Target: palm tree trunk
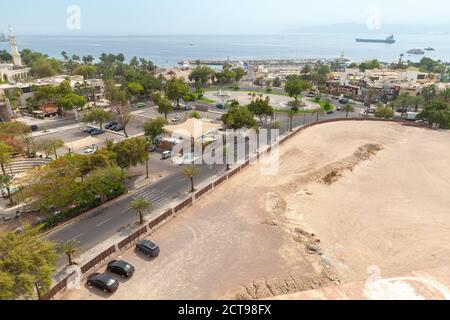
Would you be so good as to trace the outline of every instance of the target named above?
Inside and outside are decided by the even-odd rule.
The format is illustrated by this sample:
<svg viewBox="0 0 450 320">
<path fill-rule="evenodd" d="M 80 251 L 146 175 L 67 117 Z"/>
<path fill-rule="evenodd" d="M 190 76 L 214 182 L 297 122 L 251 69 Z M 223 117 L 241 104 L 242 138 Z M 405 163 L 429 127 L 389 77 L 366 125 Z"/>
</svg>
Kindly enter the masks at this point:
<svg viewBox="0 0 450 320">
<path fill-rule="evenodd" d="M 191 178 L 191 192 L 194 192 L 195 191 L 194 184 L 194 180 L 195 179 Z"/>
<path fill-rule="evenodd" d="M 73 264 L 72 258 L 70 253 L 67 253 L 68 260 L 69 262 L 69 266 L 72 266 Z"/>
<path fill-rule="evenodd" d="M 127 131 L 126 132 L 126 127 L 125 125 L 123 131 L 124 133 L 126 138 L 128 138 L 129 137 Z"/>
<path fill-rule="evenodd" d="M 149 159 L 147 159 L 146 162 L 146 179 L 149 179 Z"/>
<path fill-rule="evenodd" d="M 141 226 L 144 222 L 144 220 L 142 211 L 139 211 L 139 216 L 140 222 L 139 222 Z"/>
</svg>

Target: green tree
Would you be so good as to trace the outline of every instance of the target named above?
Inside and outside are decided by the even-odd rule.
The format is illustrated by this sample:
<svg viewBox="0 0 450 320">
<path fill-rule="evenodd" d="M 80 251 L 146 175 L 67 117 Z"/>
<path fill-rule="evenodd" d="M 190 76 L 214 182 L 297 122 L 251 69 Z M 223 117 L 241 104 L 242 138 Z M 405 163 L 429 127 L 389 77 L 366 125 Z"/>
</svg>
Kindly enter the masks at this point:
<svg viewBox="0 0 450 320">
<path fill-rule="evenodd" d="M 146 164 L 148 158 L 148 154 L 147 145 L 144 138 L 133 138 L 131 139 L 123 140 L 111 146 L 111 151 L 116 154 L 116 160 L 117 164 L 123 171 L 126 169 L 137 166 L 139 164 Z"/>
<path fill-rule="evenodd" d="M 289 95 L 289 96 L 294 98 L 296 102 L 298 101 L 298 97 L 305 91 L 311 88 L 311 84 L 307 81 L 302 79 L 299 76 L 293 75 L 287 77 L 287 80 L 285 86 L 285 90 Z"/>
<path fill-rule="evenodd" d="M 186 178 L 190 180 L 191 184 L 191 193 L 195 192 L 194 178 L 198 175 L 199 171 L 197 167 L 193 165 L 192 166 L 188 166 L 183 169 L 183 174 Z"/>
<path fill-rule="evenodd" d="M 87 104 L 87 100 L 85 97 L 72 93 L 69 94 L 64 96 L 57 101 L 58 107 L 65 111 L 70 110 L 71 110 L 77 107 L 82 108 Z"/>
<path fill-rule="evenodd" d="M 39 282 L 42 291 L 47 291 L 50 287 L 52 282 L 51 278 L 55 270 L 57 257 L 54 244 L 40 236 L 38 229 L 25 228 L 23 233 L 9 233 L 3 234 L 0 238 L 0 300 L 12 300 L 22 298 L 30 298 L 35 297 L 35 283 Z"/>
<path fill-rule="evenodd" d="M 204 85 L 208 84 L 208 82 L 212 80 L 215 74 L 215 71 L 211 68 L 207 66 L 198 66 L 194 69 L 193 69 L 189 76 L 189 80 L 194 82 L 199 85 Z"/>
<path fill-rule="evenodd" d="M 153 145 L 154 143 L 155 145 L 155 140 L 156 138 L 164 133 L 164 127 L 167 123 L 167 121 L 163 118 L 159 117 L 156 119 L 147 121 L 142 126 L 145 132 L 145 136 L 150 138 Z"/>
<path fill-rule="evenodd" d="M 189 87 L 187 83 L 181 78 L 172 77 L 166 84 L 166 90 L 168 98 L 175 101 L 178 108 L 180 105 L 180 100 L 189 93 Z"/>
<path fill-rule="evenodd" d="M 112 119 L 112 117 L 111 113 L 101 108 L 93 108 L 83 115 L 82 121 L 86 123 L 96 123 L 99 125 L 100 129 L 103 129 L 103 124 L 108 121 Z"/>
<path fill-rule="evenodd" d="M 74 74 L 83 76 L 84 79 L 94 79 L 97 73 L 96 67 L 91 65 L 80 65 L 82 66 L 78 66 L 74 71 Z"/>
<path fill-rule="evenodd" d="M 389 119 L 393 118 L 395 114 L 391 107 L 387 106 L 382 105 L 384 104 L 379 104 L 376 109 L 375 112 L 375 116 L 378 117 L 382 118 Z"/>
<path fill-rule="evenodd" d="M 129 82 L 126 87 L 129 94 L 131 96 L 134 98 L 136 98 L 140 96 L 144 93 L 144 87 L 141 83 L 137 82 Z"/>
<path fill-rule="evenodd" d="M 227 114 L 222 116 L 222 120 L 227 127 L 232 129 L 237 130 L 241 129 L 245 127 L 250 128 L 256 128 L 256 122 L 254 118 L 254 114 L 245 106 L 237 106 L 230 109 Z"/>
<path fill-rule="evenodd" d="M 144 224 L 144 215 L 150 210 L 152 205 L 150 201 L 149 201 L 144 198 L 137 198 L 132 201 L 130 205 L 130 210 L 131 210 L 137 213 L 139 217 L 139 224 L 142 225 Z"/>
<path fill-rule="evenodd" d="M 343 106 L 341 110 L 346 113 L 346 118 L 348 118 L 349 114 L 350 113 L 351 113 L 355 112 L 355 108 L 350 104 L 347 104 Z"/>
<path fill-rule="evenodd" d="M 172 103 L 165 97 L 163 97 L 158 101 L 157 105 L 158 107 L 158 111 L 160 114 L 164 114 L 166 121 L 168 120 L 168 114 L 172 112 L 173 112 L 173 108 Z"/>
<path fill-rule="evenodd" d="M 70 266 L 74 265 L 73 258 L 73 257 L 78 251 L 78 241 L 74 240 L 68 240 L 68 241 L 60 243 L 59 247 L 57 248 L 59 249 L 61 253 L 66 255 L 68 259 L 68 265 Z"/>
<path fill-rule="evenodd" d="M 450 129 L 450 104 L 446 101 L 435 99 L 437 100 L 432 100 L 427 103 L 422 111 L 418 116 L 419 118 L 428 122 L 431 127 L 438 126 L 443 129 Z"/>
</svg>

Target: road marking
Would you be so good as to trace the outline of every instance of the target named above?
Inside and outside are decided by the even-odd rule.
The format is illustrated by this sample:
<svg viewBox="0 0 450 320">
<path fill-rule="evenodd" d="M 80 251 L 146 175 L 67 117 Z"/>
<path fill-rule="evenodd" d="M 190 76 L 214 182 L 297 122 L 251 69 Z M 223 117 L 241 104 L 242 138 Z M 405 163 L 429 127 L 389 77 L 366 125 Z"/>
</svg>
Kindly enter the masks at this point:
<svg viewBox="0 0 450 320">
<path fill-rule="evenodd" d="M 113 219 L 111 218 L 108 219 L 96 225 L 96 227 L 99 227 L 107 223 Z"/>
<path fill-rule="evenodd" d="M 84 235 L 84 233 L 80 233 L 80 234 L 74 237 L 73 236 L 73 240 L 75 240 Z"/>
</svg>

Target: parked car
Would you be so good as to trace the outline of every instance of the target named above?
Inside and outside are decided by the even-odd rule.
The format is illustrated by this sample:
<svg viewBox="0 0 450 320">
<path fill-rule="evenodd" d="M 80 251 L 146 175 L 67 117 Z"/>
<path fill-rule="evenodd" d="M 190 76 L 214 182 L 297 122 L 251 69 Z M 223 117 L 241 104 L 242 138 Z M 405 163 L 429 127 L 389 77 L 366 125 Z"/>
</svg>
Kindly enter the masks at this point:
<svg viewBox="0 0 450 320">
<path fill-rule="evenodd" d="M 32 132 L 35 132 L 39 130 L 38 126 L 36 125 L 31 125 L 30 128 Z"/>
<path fill-rule="evenodd" d="M 95 273 L 90 276 L 89 277 L 87 281 L 87 285 L 91 287 L 95 287 L 107 293 L 112 293 L 116 292 L 119 286 L 119 285 L 118 281 L 106 274 Z"/>
<path fill-rule="evenodd" d="M 90 132 L 91 136 L 93 136 L 100 135 L 105 133 L 105 131 L 100 129 L 94 129 L 94 130 Z"/>
<path fill-rule="evenodd" d="M 327 113 L 328 115 L 333 114 L 334 114 L 334 111 L 332 110 L 331 110 L 327 111 Z"/>
<path fill-rule="evenodd" d="M 108 122 L 105 126 L 106 127 L 104 128 L 109 130 L 115 126 L 119 125 L 118 124 L 118 123 L 114 121 L 110 121 L 112 122 Z"/>
<path fill-rule="evenodd" d="M 96 152 L 95 148 L 87 146 L 87 147 L 82 148 L 81 150 L 83 154 L 92 154 Z"/>
<path fill-rule="evenodd" d="M 179 116 L 177 116 L 171 119 L 172 124 L 173 123 L 175 123 L 181 120 L 181 117 Z"/>
<path fill-rule="evenodd" d="M 162 154 L 162 160 L 170 159 L 172 156 L 172 152 L 170 151 L 164 151 Z"/>
<path fill-rule="evenodd" d="M 159 246 L 152 242 L 148 240 L 140 240 L 136 245 L 136 250 L 145 254 L 149 257 L 151 258 L 155 258 L 159 256 L 160 252 L 160 250 Z"/>
<path fill-rule="evenodd" d="M 156 146 L 155 145 L 151 145 L 148 147 L 148 151 L 151 152 L 155 152 L 156 150 Z"/>
<path fill-rule="evenodd" d="M 85 133 L 91 134 L 91 132 L 95 131 L 93 130 L 98 130 L 98 129 L 90 127 L 86 128 L 82 131 Z"/>
<path fill-rule="evenodd" d="M 114 260 L 109 263 L 107 269 L 108 272 L 114 273 L 122 277 L 126 278 L 130 278 L 134 275 L 135 269 L 133 266 L 128 263 L 124 261 L 118 260 Z"/>
<path fill-rule="evenodd" d="M 219 109 L 226 109 L 226 107 L 224 103 L 220 103 L 215 106 Z"/>
<path fill-rule="evenodd" d="M 344 98 L 343 98 L 339 100 L 339 103 L 344 104 L 346 104 L 350 102 L 348 99 Z"/>
<path fill-rule="evenodd" d="M 120 124 L 116 124 L 116 125 L 110 128 L 110 130 L 117 132 L 122 131 L 124 130 L 124 126 Z"/>
</svg>

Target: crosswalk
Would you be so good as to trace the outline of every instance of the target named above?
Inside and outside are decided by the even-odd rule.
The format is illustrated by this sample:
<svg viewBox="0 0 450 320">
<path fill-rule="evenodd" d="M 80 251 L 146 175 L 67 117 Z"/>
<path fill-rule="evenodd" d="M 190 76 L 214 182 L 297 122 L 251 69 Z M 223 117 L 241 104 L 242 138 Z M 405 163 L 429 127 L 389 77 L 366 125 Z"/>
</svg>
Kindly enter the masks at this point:
<svg viewBox="0 0 450 320">
<path fill-rule="evenodd" d="M 137 198 L 144 198 L 147 200 L 151 201 L 153 209 L 154 208 L 158 208 L 167 203 L 170 202 L 170 197 L 168 193 L 153 188 L 149 188 L 151 189 L 141 191 L 135 194 L 136 199 Z"/>
</svg>

